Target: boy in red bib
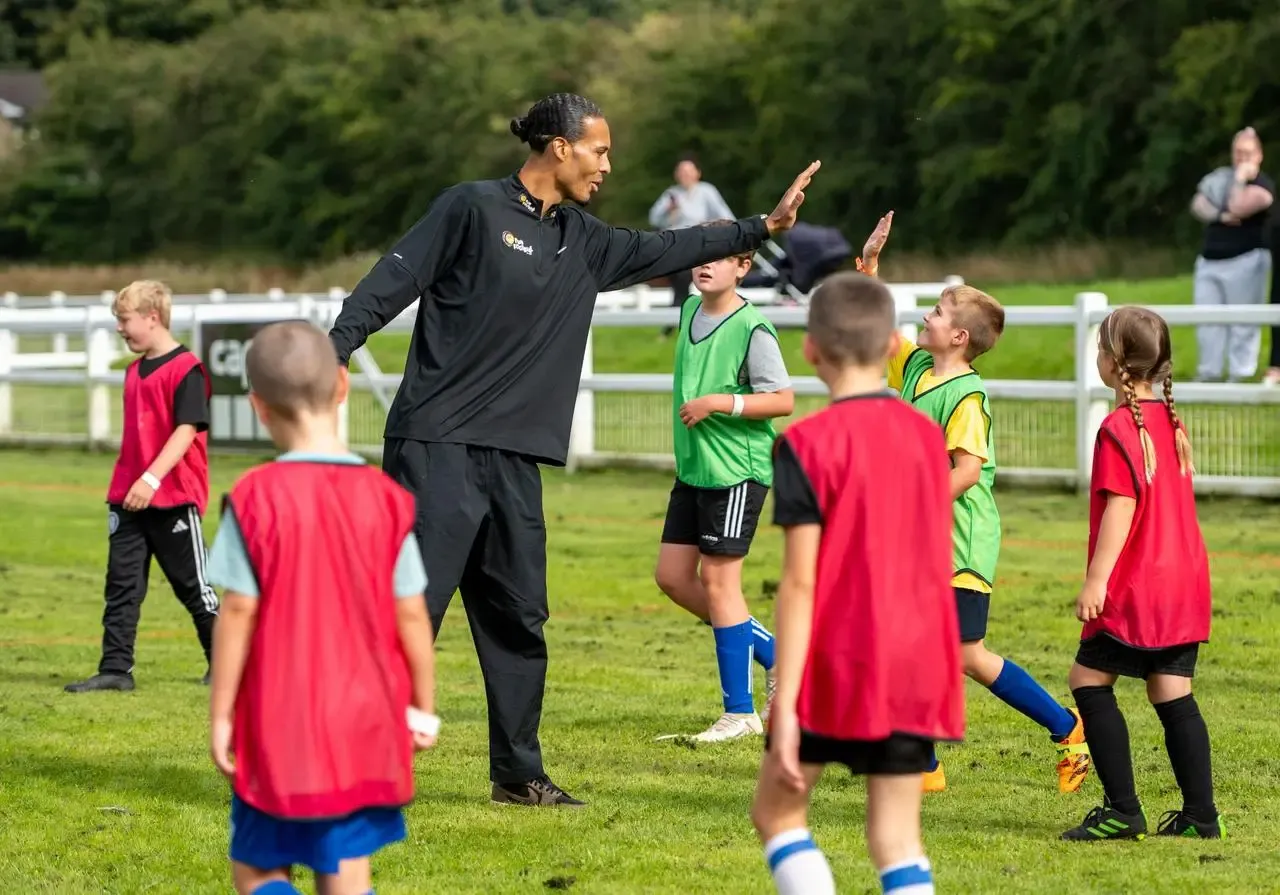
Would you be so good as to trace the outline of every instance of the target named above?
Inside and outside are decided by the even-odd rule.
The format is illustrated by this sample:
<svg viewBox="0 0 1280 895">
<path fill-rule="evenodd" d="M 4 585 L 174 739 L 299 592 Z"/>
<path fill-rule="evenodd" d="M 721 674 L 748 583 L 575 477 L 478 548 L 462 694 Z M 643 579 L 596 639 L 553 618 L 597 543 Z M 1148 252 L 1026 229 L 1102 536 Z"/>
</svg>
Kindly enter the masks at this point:
<svg viewBox="0 0 1280 895">
<path fill-rule="evenodd" d="M 101 657 L 97 675 L 65 686 L 65 691 L 134 690 L 134 651 L 141 606 L 147 591 L 151 561 L 154 556 L 181 602 L 191 614 L 207 665 L 219 599 L 205 577 L 205 547 L 201 523 L 209 494 L 207 444 L 211 382 L 199 359 L 175 339 L 169 329 L 173 299 L 167 286 L 155 281 L 136 281 L 117 294 L 112 306 L 118 331 L 130 349 L 140 355 L 125 371 L 122 441 L 107 494 L 109 543 Z"/>
<path fill-rule="evenodd" d="M 964 733 L 963 675 L 952 577 L 949 463 L 942 428 L 882 386 L 882 369 L 898 347 L 893 298 L 884 284 L 857 272 L 827 278 L 810 302 L 805 355 L 831 392 L 832 405 L 790 426 L 778 440 L 774 451 L 775 521 L 785 529 L 784 569 L 777 596 L 776 659 L 777 686 L 752 814 L 778 892 L 782 895 L 827 895 L 835 891 L 831 869 L 806 828 L 809 795 L 827 763 L 839 763 L 868 778 L 867 843 L 884 892 L 916 895 L 935 891 L 919 833 L 923 778 L 936 740 L 959 741 Z"/>
<path fill-rule="evenodd" d="M 319 890 L 336 895 L 371 892 L 370 855 L 407 835 L 401 809 L 414 795 L 413 750 L 431 747 L 440 721 L 432 714 L 434 682 L 432 634 L 423 594 L 427 579 L 413 529 L 416 502 L 408 492 L 349 452 L 337 437 L 337 411 L 348 392 L 348 380 L 326 335 L 307 322 L 285 322 L 263 328 L 245 357 L 251 404 L 283 455 L 244 474 L 224 500 L 224 513 L 209 560 L 211 579 L 226 591 L 215 634 L 211 710 L 211 751 L 215 764 L 232 782 L 230 854 L 236 888 L 241 895 L 297 892 L 290 883 L 294 864 L 312 868 Z"/>
<path fill-rule="evenodd" d="M 1158 826 L 1158 835 L 1221 838 L 1225 830 L 1214 802 L 1209 736 L 1191 688 L 1200 643 L 1209 641 L 1212 597 L 1207 553 L 1197 519 L 1193 490 L 1191 444 L 1173 406 L 1170 334 L 1164 319 L 1149 310 L 1128 305 L 1112 312 L 1100 326 L 1098 369 L 1105 383 L 1115 389 L 1118 407 L 1103 422 L 1095 444 L 1091 486 L 1087 577 L 1077 602 L 1077 617 L 1084 623 L 1077 655 L 1069 678 L 1106 798 L 1062 839 L 1084 841 L 1145 838 L 1148 825 L 1136 792 L 1127 726 L 1112 689 L 1119 676 L 1144 678 L 1148 696 L 1164 728 L 1166 748 L 1184 801 L 1182 809 L 1166 813 Z M 1153 383 L 1162 383 L 1164 400 L 1154 397 Z"/>
</svg>

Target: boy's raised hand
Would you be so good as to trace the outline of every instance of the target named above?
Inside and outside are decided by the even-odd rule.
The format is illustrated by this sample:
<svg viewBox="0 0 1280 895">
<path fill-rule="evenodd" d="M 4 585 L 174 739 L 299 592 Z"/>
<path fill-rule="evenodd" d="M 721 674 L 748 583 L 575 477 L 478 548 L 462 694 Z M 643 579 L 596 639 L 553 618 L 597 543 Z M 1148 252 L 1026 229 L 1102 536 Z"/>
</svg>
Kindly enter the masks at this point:
<svg viewBox="0 0 1280 895">
<path fill-rule="evenodd" d="M 876 276 L 878 272 L 878 261 L 880 253 L 887 242 L 891 228 L 894 213 L 892 210 L 880 218 L 876 226 L 868 237 L 863 247 L 861 256 L 855 261 L 856 269 L 870 276 Z"/>
</svg>

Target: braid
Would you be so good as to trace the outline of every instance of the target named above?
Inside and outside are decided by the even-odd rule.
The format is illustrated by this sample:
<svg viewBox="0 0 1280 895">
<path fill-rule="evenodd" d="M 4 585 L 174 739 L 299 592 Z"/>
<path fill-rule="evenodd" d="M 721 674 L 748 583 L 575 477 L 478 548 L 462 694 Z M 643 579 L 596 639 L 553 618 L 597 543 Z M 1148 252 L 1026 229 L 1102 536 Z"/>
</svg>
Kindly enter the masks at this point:
<svg viewBox="0 0 1280 895">
<path fill-rule="evenodd" d="M 1139 435 L 1143 456 L 1146 482 L 1151 483 L 1156 469 L 1156 460 L 1154 444 L 1145 426 L 1142 409 L 1136 397 L 1136 391 L 1134 387 L 1131 374 L 1125 369 L 1121 368 L 1120 377 L 1127 404 L 1139 431 Z"/>
<path fill-rule="evenodd" d="M 1192 446 L 1184 426 L 1177 414 L 1172 390 L 1173 384 L 1171 374 L 1163 379 L 1163 389 L 1165 401 L 1174 429 L 1175 446 L 1179 461 L 1180 470 L 1183 475 L 1195 473 L 1192 452 Z"/>
</svg>

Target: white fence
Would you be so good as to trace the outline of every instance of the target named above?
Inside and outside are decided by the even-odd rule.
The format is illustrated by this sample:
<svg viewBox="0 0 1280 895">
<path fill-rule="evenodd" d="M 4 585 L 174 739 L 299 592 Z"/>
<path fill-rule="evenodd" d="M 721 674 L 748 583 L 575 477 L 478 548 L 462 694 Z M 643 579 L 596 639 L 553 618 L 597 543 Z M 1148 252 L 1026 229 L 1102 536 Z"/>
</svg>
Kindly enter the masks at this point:
<svg viewBox="0 0 1280 895">
<path fill-rule="evenodd" d="M 0 443 L 109 445 L 118 440 L 123 353 L 105 295 L 18 300 L 7 296 L 0 309 Z M 987 380 L 994 406 L 1000 482 L 1042 482 L 1084 487 L 1088 484 L 1093 440 L 1113 398 L 1096 373 L 1096 327 L 1109 309 L 1106 295 L 1081 292 L 1069 306 L 1007 306 L 1006 333 L 1027 327 L 1058 327 L 1063 334 L 1062 350 L 1074 358 L 1074 380 Z M 585 356 L 571 439 L 570 468 L 630 464 L 670 468 L 671 375 L 595 373 L 592 342 L 598 329 L 641 326 L 653 331 L 677 321 L 669 290 L 640 288 L 600 295 Z M 1280 496 L 1280 390 L 1254 385 L 1178 383 L 1176 395 L 1197 448 L 1197 487 L 1201 492 Z M 178 296 L 172 326 L 200 353 L 202 325 L 220 322 L 262 323 L 285 318 L 305 318 L 327 328 L 339 312 L 344 294 L 338 289 L 326 295 Z M 346 436 L 356 449 L 378 457 L 386 408 L 399 383 L 400 374 L 382 372 L 368 348 L 353 357 L 353 391 L 344 413 Z M 1280 325 L 1280 306 L 1160 306 L 1155 308 L 1174 327 L 1202 324 Z M 892 284 L 904 336 L 913 338 L 921 315 L 946 283 Z M 779 328 L 804 327 L 805 308 L 777 306 L 778 292 L 767 288 L 746 293 Z M 796 376 L 797 416 L 821 405 L 825 391 L 813 376 Z M 383 331 L 405 333 L 412 329 L 417 307 L 412 305 Z"/>
</svg>

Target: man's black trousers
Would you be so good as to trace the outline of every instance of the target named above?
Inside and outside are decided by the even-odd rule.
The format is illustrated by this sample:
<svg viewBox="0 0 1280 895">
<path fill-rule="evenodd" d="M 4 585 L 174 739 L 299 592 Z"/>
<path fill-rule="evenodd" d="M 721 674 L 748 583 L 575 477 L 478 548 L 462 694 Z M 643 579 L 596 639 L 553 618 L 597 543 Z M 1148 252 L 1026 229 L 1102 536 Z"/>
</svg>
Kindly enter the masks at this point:
<svg viewBox="0 0 1280 895">
<path fill-rule="evenodd" d="M 548 614 L 546 579 L 546 538 L 540 470 L 534 460 L 511 452 L 459 444 L 386 439 L 382 469 L 417 496 L 416 529 L 427 573 L 427 606 L 437 635 L 455 590 L 460 591 L 484 678 L 488 708 L 491 781 L 501 784 L 523 783 L 544 773 L 538 736 L 547 668 L 547 651 L 543 630 Z"/>
<path fill-rule="evenodd" d="M 218 607 L 218 597 L 206 578 L 206 551 L 198 509 L 193 504 L 170 508 L 149 508 L 136 512 L 124 510 L 119 504 L 108 505 L 109 550 L 105 587 L 102 652 L 98 673 L 131 673 L 134 665 L 134 650 L 141 607 L 146 594 L 152 557 L 156 559 L 177 596 L 191 615 L 208 663 L 211 654 L 212 634 Z"/>
</svg>

